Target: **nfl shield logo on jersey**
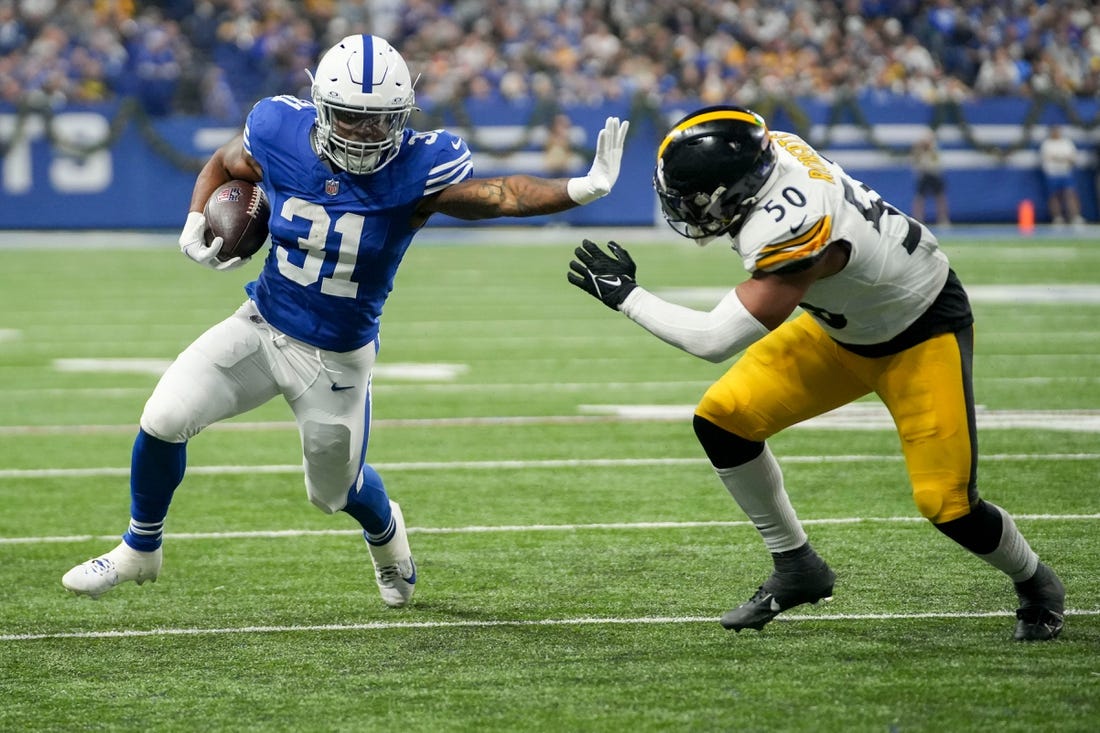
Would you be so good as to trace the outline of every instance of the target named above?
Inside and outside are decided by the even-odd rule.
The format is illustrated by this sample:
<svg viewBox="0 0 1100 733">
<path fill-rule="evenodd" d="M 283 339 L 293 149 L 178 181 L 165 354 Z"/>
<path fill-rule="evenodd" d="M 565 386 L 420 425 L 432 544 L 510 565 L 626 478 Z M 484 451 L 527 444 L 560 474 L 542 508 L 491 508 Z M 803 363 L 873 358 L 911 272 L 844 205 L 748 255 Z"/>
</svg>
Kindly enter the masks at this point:
<svg viewBox="0 0 1100 733">
<path fill-rule="evenodd" d="M 338 194 L 339 190 L 339 181 L 336 179 L 328 179 L 325 183 L 325 193 L 330 196 L 334 196 Z"/>
</svg>

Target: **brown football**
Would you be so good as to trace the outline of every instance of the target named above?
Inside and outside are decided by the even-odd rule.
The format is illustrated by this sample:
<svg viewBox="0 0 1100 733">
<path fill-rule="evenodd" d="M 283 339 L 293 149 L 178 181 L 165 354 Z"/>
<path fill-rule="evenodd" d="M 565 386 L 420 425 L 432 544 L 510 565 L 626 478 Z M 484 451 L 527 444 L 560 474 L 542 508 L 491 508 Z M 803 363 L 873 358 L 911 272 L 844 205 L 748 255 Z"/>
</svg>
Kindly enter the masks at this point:
<svg viewBox="0 0 1100 733">
<path fill-rule="evenodd" d="M 218 187 L 208 199 L 203 212 L 207 226 L 205 240 L 208 245 L 217 235 L 225 241 L 216 259 L 224 261 L 237 257 L 250 257 L 261 249 L 267 241 L 270 209 L 265 195 L 259 186 L 245 180 L 232 180 Z"/>
</svg>

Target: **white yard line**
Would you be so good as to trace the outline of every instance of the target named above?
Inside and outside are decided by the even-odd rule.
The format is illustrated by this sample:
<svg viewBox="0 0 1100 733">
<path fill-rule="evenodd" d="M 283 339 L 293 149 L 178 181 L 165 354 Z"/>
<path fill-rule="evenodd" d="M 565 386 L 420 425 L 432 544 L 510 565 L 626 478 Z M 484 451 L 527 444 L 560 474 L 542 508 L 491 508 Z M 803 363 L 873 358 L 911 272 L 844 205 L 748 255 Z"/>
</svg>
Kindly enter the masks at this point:
<svg viewBox="0 0 1100 733">
<path fill-rule="evenodd" d="M 420 535 L 482 534 L 536 532 L 567 532 L 586 531 L 715 528 L 731 528 L 752 526 L 748 520 L 715 521 L 610 522 L 578 524 L 542 524 L 448 527 L 408 527 L 408 534 Z M 321 530 L 286 529 L 282 530 L 266 530 L 203 532 L 166 532 L 166 540 L 278 539 L 283 538 L 333 536 L 360 536 L 362 532 L 356 529 L 333 529 Z M 62 536 L 0 537 L 0 545 L 55 544 L 95 541 L 117 541 L 118 535 L 91 535 L 84 534 Z M 883 523 L 922 523 L 926 521 L 922 516 L 906 516 L 886 517 L 847 517 L 808 519 L 801 520 L 804 525 L 849 525 Z M 1089 514 L 1013 514 L 1015 520 L 1030 521 L 1100 521 L 1100 513 Z"/>
<path fill-rule="evenodd" d="M 550 416 L 494 416 L 439 418 L 401 418 L 372 420 L 374 427 L 425 427 L 527 426 L 637 422 L 673 422 L 690 421 L 695 406 L 691 404 L 613 404 L 581 404 L 576 408 L 583 414 Z M 976 408 L 977 427 L 983 430 L 1024 428 L 1078 432 L 1100 432 L 1100 409 L 1058 410 L 993 410 L 979 404 Z M 795 425 L 791 429 L 848 430 L 893 430 L 894 425 L 888 411 L 880 402 L 863 401 L 853 403 Z M 117 425 L 18 425 L 0 426 L 0 436 L 49 435 L 134 434 L 137 428 L 135 424 Z M 227 421 L 212 425 L 207 430 L 232 431 L 267 431 L 298 430 L 293 421 Z"/>
<path fill-rule="evenodd" d="M 979 404 L 974 411 L 978 430 L 1027 428 L 1079 432 L 1100 432 L 1100 410 L 1088 409 L 1062 410 L 993 410 Z M 859 430 L 895 430 L 893 420 L 885 406 L 879 402 L 861 401 L 852 403 L 794 425 L 790 429 Z M 611 415 L 627 420 L 690 420 L 694 412 L 695 405 L 643 404 L 583 404 L 578 406 L 580 412 L 591 415 Z"/>
<path fill-rule="evenodd" d="M 481 383 L 410 383 L 374 382 L 373 389 L 377 395 L 402 392 L 444 394 L 464 394 L 518 392 L 529 393 L 552 391 L 563 393 L 594 391 L 606 392 L 616 390 L 669 392 L 679 389 L 692 389 L 702 393 L 714 380 L 696 380 L 692 381 L 607 382 Z M 0 388 L 0 399 L 11 397 L 89 397 L 94 399 L 148 397 L 153 387 L 87 388 Z M 979 377 L 974 381 L 1003 384 L 1038 385 L 1065 384 L 1070 385 L 1088 385 L 1100 383 L 1100 377 L 1082 376 Z"/>
<path fill-rule="evenodd" d="M 308 625 L 283 625 L 207 628 L 168 628 L 21 634 L 0 634 L 0 642 L 9 642 L 70 639 L 89 639 L 256 634 L 273 633 L 342 633 L 352 631 L 381 631 L 399 629 L 428 629 L 589 626 L 602 625 L 659 625 L 717 623 L 717 617 L 684 616 L 665 616 L 661 617 L 610 617 L 602 618 L 584 617 L 557 619 L 434 621 L 383 621 L 354 624 Z M 974 619 L 1011 617 L 1015 612 L 1005 610 L 998 611 L 843 614 L 792 614 L 777 617 L 776 621 L 784 623 L 846 621 L 884 621 L 934 619 Z M 1066 609 L 1066 616 L 1100 616 L 1100 609 Z"/>
<path fill-rule="evenodd" d="M 377 470 L 390 472 L 407 471 L 493 470 L 523 470 L 567 468 L 708 465 L 704 458 L 620 458 L 466 461 L 385 462 L 370 463 Z M 43 469 L 0 469 L 0 479 L 80 478 L 95 477 L 124 477 L 129 475 L 129 467 L 110 467 L 49 468 Z M 302 472 L 301 464 L 228 465 L 192 466 L 188 468 L 189 475 L 294 474 Z M 778 456 L 779 463 L 798 464 L 897 462 L 903 460 L 901 454 L 867 454 L 863 455 L 802 455 Z M 1064 454 L 990 454 L 979 457 L 982 462 L 1046 461 L 1092 461 L 1100 459 L 1100 453 L 1068 453 Z"/>
</svg>

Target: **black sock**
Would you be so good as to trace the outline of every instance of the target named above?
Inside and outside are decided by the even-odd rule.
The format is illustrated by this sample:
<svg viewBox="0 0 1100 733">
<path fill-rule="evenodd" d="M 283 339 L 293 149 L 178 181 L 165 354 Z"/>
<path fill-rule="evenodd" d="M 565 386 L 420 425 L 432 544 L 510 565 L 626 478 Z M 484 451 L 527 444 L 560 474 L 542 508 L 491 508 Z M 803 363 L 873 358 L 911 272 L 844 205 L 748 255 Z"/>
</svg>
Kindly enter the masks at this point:
<svg viewBox="0 0 1100 733">
<path fill-rule="evenodd" d="M 776 571 L 784 571 L 800 569 L 805 567 L 810 560 L 817 558 L 817 555 L 808 542 L 801 546 L 792 550 L 774 553 L 772 555 Z"/>
</svg>

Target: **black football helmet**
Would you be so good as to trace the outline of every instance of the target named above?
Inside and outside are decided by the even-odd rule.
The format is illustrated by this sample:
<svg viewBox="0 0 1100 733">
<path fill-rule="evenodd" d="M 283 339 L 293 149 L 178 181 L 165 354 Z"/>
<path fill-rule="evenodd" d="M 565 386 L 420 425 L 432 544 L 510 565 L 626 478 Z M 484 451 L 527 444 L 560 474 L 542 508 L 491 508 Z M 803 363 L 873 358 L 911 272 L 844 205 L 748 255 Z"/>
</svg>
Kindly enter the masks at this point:
<svg viewBox="0 0 1100 733">
<path fill-rule="evenodd" d="M 687 115 L 673 126 L 658 148 L 654 184 L 665 219 L 677 233 L 705 244 L 715 237 L 725 234 L 733 236 L 740 230 L 744 215 L 775 168 L 776 156 L 764 119 L 754 112 L 738 106 L 710 106 Z"/>
</svg>

